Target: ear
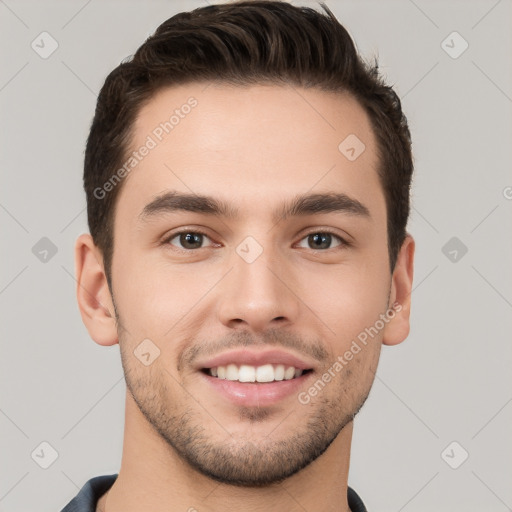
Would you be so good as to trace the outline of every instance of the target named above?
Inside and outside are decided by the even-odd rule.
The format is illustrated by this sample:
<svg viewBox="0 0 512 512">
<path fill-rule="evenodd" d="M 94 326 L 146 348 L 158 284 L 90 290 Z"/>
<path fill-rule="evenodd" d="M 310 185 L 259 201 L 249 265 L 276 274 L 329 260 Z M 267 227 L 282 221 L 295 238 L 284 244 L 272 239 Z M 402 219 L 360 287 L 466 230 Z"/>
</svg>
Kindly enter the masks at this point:
<svg viewBox="0 0 512 512">
<path fill-rule="evenodd" d="M 415 243 L 413 238 L 408 233 L 397 256 L 397 261 L 392 275 L 389 310 L 394 310 L 394 315 L 385 326 L 382 343 L 386 345 L 397 345 L 406 339 L 409 333 L 410 327 L 409 319 L 410 315 L 411 299 L 413 276 Z"/>
<path fill-rule="evenodd" d="M 116 323 L 112 299 L 104 270 L 102 253 L 94 243 L 90 234 L 83 234 L 78 237 L 75 246 L 75 268 L 77 284 L 77 299 L 82 319 L 92 339 L 100 345 L 108 346 L 118 343 Z"/>
</svg>

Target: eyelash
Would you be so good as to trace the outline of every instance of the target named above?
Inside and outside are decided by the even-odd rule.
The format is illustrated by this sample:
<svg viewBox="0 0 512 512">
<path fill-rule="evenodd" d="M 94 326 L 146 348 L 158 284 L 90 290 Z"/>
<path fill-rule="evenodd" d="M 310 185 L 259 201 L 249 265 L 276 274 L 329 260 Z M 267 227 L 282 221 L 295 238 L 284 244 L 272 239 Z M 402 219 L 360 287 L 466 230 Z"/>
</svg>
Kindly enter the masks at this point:
<svg viewBox="0 0 512 512">
<path fill-rule="evenodd" d="M 327 249 L 318 249 L 319 252 L 326 252 L 330 250 L 342 249 L 353 245 L 336 233 L 327 229 L 324 230 L 315 230 L 307 233 L 299 240 L 301 241 L 311 235 L 316 234 L 328 234 L 332 236 L 337 239 L 341 243 L 338 246 Z M 190 230 L 182 230 L 174 233 L 167 237 L 163 240 L 162 245 L 171 245 L 170 241 L 179 236 L 183 234 L 197 234 L 202 235 L 210 239 L 209 235 L 203 231 L 199 230 Z M 197 249 L 183 249 L 172 245 L 174 251 L 175 250 L 182 252 L 188 253 L 202 249 L 207 247 L 201 247 Z M 309 250 L 315 251 L 315 249 L 311 249 Z"/>
</svg>

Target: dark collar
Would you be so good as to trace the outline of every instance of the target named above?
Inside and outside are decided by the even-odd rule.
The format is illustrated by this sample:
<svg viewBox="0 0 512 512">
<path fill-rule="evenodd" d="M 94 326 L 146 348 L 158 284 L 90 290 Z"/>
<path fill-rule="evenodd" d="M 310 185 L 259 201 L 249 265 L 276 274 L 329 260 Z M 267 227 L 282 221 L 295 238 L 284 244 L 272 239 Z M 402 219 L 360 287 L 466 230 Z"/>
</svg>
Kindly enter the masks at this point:
<svg viewBox="0 0 512 512">
<path fill-rule="evenodd" d="M 89 479 L 78 493 L 61 512 L 95 512 L 96 506 L 99 498 L 109 490 L 117 478 L 118 474 L 99 476 Z M 347 498 L 348 496 L 348 502 L 351 512 L 367 512 L 367 509 L 359 496 L 352 488 L 348 487 Z"/>
</svg>

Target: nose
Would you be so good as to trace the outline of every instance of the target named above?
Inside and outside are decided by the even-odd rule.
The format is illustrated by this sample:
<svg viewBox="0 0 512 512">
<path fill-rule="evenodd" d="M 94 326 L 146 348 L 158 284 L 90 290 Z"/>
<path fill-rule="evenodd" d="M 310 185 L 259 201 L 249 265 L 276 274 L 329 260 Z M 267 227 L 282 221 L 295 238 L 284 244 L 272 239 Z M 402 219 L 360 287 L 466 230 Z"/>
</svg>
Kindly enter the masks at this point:
<svg viewBox="0 0 512 512">
<path fill-rule="evenodd" d="M 244 328 L 256 332 L 261 332 L 271 328 L 282 327 L 295 323 L 300 312 L 300 300 L 293 291 L 297 286 L 294 281 L 292 269 L 286 267 L 286 262 L 278 257 L 269 249 L 265 249 L 255 261 L 249 262 L 245 260 L 237 254 L 233 255 L 233 268 L 222 282 L 222 286 L 218 291 L 218 313 L 221 323 L 232 329 Z"/>
</svg>

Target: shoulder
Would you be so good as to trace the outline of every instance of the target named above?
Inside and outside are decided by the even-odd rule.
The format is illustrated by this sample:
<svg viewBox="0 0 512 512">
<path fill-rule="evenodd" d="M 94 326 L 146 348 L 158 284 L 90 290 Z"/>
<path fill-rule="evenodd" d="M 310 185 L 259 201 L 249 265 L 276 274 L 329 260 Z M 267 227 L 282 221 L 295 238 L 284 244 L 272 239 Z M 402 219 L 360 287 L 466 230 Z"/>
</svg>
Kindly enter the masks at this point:
<svg viewBox="0 0 512 512">
<path fill-rule="evenodd" d="M 115 481 L 118 475 L 119 474 L 114 474 L 108 475 L 94 477 L 87 481 L 76 496 L 63 508 L 61 512 L 95 512 L 97 502 L 102 495 L 108 491 Z"/>
<path fill-rule="evenodd" d="M 350 487 L 348 487 L 347 492 L 348 500 L 348 504 L 351 512 L 368 512 L 362 500 L 356 492 Z"/>
</svg>

